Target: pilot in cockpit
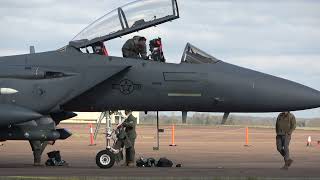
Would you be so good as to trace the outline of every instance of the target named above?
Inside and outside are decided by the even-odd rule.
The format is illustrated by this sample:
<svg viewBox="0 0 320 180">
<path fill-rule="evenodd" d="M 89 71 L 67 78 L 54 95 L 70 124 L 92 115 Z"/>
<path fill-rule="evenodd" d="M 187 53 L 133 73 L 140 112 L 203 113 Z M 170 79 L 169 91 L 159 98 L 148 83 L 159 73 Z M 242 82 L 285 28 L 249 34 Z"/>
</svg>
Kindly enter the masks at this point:
<svg viewBox="0 0 320 180">
<path fill-rule="evenodd" d="M 138 36 L 134 36 L 133 38 L 126 41 L 122 48 L 123 57 L 128 58 L 135 58 L 147 60 L 150 58 L 147 56 L 146 39 L 145 37 Z"/>
</svg>

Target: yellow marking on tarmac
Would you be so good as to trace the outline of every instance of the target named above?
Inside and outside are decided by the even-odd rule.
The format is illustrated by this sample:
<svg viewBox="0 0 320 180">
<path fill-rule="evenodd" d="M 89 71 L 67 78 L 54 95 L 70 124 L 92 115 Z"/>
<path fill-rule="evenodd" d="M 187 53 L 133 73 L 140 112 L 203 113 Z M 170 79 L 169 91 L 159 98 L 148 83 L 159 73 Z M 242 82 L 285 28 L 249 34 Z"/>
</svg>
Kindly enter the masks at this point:
<svg viewBox="0 0 320 180">
<path fill-rule="evenodd" d="M 155 137 L 153 136 L 141 136 L 142 139 L 155 139 Z"/>
</svg>

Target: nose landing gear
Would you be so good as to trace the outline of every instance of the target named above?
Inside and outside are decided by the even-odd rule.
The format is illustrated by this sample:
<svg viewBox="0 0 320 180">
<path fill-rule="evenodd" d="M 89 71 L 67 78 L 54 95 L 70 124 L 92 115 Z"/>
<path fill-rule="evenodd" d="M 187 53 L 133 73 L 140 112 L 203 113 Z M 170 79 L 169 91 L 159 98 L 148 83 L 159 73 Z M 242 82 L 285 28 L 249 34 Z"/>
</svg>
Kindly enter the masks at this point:
<svg viewBox="0 0 320 180">
<path fill-rule="evenodd" d="M 117 141 L 117 135 L 120 131 L 121 128 L 118 128 L 122 123 L 124 118 L 121 117 L 119 124 L 116 129 L 112 129 L 112 125 L 110 115 L 114 113 L 112 112 L 102 112 L 102 113 L 98 121 L 97 128 L 95 132 L 95 136 L 94 137 L 96 138 L 101 122 L 104 117 L 106 118 L 106 149 L 100 151 L 96 156 L 96 162 L 97 166 L 101 168 L 106 169 L 113 167 L 113 166 L 117 159 L 116 156 L 120 153 L 122 152 L 122 148 Z M 111 144 L 113 140 L 113 145 L 111 145 Z"/>
</svg>

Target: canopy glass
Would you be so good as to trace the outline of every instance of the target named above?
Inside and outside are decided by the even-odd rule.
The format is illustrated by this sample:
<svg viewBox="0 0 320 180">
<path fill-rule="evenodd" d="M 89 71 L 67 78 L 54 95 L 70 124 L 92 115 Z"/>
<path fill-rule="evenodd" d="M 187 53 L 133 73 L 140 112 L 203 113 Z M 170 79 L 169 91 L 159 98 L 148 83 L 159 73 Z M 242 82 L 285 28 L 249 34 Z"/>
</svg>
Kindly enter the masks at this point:
<svg viewBox="0 0 320 180">
<path fill-rule="evenodd" d="M 194 46 L 189 43 L 187 44 L 182 57 L 181 62 L 188 63 L 196 64 L 211 63 L 211 64 L 214 63 L 221 61 L 203 51 L 198 48 Z"/>
<path fill-rule="evenodd" d="M 179 18 L 179 14 L 178 7 L 176 0 L 139 0 L 133 2 L 114 10 L 95 21 L 83 30 L 77 35 L 73 39 L 70 43 L 72 45 L 79 48 L 88 46 L 97 42 L 102 42 L 122 36 L 130 33 L 144 29 Z"/>
</svg>

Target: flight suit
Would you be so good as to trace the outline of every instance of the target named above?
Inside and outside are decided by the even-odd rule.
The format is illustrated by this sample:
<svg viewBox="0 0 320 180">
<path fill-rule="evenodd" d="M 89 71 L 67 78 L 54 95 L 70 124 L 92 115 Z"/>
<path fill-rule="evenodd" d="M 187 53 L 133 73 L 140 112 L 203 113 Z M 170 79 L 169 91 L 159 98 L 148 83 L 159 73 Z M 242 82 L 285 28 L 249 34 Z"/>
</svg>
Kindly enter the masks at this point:
<svg viewBox="0 0 320 180">
<path fill-rule="evenodd" d="M 287 163 L 290 159 L 289 152 L 289 146 L 292 132 L 295 130 L 296 126 L 296 120 L 294 115 L 289 112 L 287 115 L 284 113 L 280 113 L 277 119 L 276 126 L 276 132 L 277 136 L 276 137 L 276 141 L 277 149 L 282 156 L 284 157 L 284 161 Z"/>
<path fill-rule="evenodd" d="M 126 165 L 129 163 L 133 163 L 135 159 L 135 148 L 134 148 L 136 136 L 136 129 L 135 131 L 137 121 L 135 117 L 131 114 L 127 117 L 127 118 L 122 124 L 122 126 L 125 128 L 121 128 L 120 127 L 119 132 L 117 135 L 118 140 L 116 142 L 114 146 L 115 149 L 119 149 L 125 147 L 126 151 Z M 121 152 L 116 155 L 116 161 L 119 162 L 123 159 L 123 155 L 122 152 Z"/>
<path fill-rule="evenodd" d="M 130 58 L 136 58 L 148 59 L 147 55 L 147 51 L 146 44 L 142 45 L 144 46 L 139 46 L 138 43 L 139 38 L 142 38 L 138 36 L 133 37 L 133 38 L 126 41 L 122 48 L 123 57 Z"/>
<path fill-rule="evenodd" d="M 135 160 L 135 147 L 136 131 L 136 127 L 137 121 L 135 117 L 134 117 L 131 113 L 123 123 L 122 125 L 125 127 L 126 137 L 124 143 L 124 145 L 126 149 L 126 163 L 133 163 Z"/>
</svg>

